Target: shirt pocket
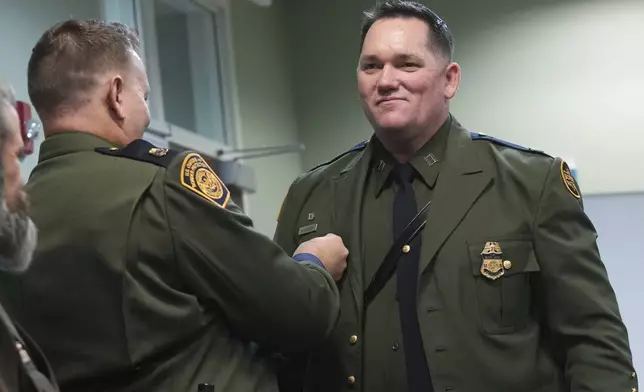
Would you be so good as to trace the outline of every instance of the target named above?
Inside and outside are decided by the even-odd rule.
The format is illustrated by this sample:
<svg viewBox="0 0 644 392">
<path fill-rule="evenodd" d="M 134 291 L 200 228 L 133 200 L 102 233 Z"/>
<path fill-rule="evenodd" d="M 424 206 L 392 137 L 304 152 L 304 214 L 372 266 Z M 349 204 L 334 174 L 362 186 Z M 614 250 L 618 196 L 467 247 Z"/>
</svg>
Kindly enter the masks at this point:
<svg viewBox="0 0 644 392">
<path fill-rule="evenodd" d="M 534 274 L 538 273 L 540 269 L 534 250 L 533 243 L 529 238 L 522 237 L 516 238 L 509 237 L 482 241 L 467 241 L 470 260 L 471 270 L 476 286 L 478 305 L 482 327 L 489 334 L 505 334 L 515 332 L 526 326 L 530 320 L 532 304 L 532 283 Z M 483 260 L 482 252 L 489 241 L 496 242 L 501 248 L 497 259 L 501 259 L 502 273 L 498 278 L 492 279 L 481 272 Z"/>
</svg>

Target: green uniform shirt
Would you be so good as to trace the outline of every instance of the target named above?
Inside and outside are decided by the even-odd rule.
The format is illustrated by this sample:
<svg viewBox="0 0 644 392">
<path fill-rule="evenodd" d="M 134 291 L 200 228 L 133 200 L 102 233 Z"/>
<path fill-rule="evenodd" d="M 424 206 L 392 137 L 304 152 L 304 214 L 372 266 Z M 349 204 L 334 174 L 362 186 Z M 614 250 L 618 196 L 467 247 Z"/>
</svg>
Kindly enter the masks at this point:
<svg viewBox="0 0 644 392">
<path fill-rule="evenodd" d="M 2 300 L 40 345 L 51 363 L 63 391 L 167 391 L 196 392 L 198 383 L 213 383 L 218 391 L 277 391 L 272 352 L 311 347 L 322 342 L 336 323 L 339 308 L 338 293 L 333 279 L 315 260 L 296 262 L 269 239 L 253 230 L 251 221 L 230 199 L 228 190 L 200 155 L 189 152 L 179 153 L 156 148 L 140 140 L 120 150 L 91 134 L 71 132 L 52 135 L 41 144 L 39 161 L 28 182 L 34 222 L 39 229 L 39 241 L 32 267 L 23 276 L 0 281 Z"/>
<path fill-rule="evenodd" d="M 364 384 L 367 391 L 383 388 L 393 390 L 406 384 L 406 376 L 405 359 L 401 335 L 396 282 L 395 276 L 388 283 L 372 303 L 366 315 L 364 338 Z M 362 218 L 363 233 L 369 233 L 369 237 L 364 238 L 366 245 L 364 252 L 364 281 L 369 283 L 375 274 L 389 248 L 393 243 L 393 205 L 397 186 L 390 177 L 391 170 L 396 161 L 376 137 L 370 139 L 374 149 L 371 167 L 367 175 L 362 211 Z M 415 155 L 409 162 L 419 174 L 412 183 L 419 209 L 431 200 L 433 190 L 439 174 L 440 163 L 443 158 L 449 127 L 448 121 Z M 392 337 L 383 341 L 381 336 Z"/>
</svg>

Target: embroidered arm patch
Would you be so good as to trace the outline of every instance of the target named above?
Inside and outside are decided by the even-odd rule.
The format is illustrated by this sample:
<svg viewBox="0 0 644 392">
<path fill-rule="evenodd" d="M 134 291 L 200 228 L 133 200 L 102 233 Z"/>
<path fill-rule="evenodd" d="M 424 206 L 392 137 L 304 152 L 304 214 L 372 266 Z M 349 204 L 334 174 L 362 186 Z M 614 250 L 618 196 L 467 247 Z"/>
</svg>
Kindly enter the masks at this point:
<svg viewBox="0 0 644 392">
<path fill-rule="evenodd" d="M 560 170 L 563 182 L 568 191 L 577 199 L 581 199 L 581 195 L 578 186 L 574 177 L 567 163 L 563 159 L 561 162 Z"/>
<path fill-rule="evenodd" d="M 181 168 L 181 184 L 189 190 L 223 208 L 225 208 L 230 198 L 230 193 L 225 185 L 208 164 L 198 153 L 190 153 L 184 158 Z"/>
</svg>

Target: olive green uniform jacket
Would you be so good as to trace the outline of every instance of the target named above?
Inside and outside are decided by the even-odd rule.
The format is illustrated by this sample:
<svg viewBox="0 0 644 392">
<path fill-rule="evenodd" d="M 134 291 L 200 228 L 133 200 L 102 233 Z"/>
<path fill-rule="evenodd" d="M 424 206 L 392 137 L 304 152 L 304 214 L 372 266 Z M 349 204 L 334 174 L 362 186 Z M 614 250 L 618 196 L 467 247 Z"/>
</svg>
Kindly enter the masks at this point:
<svg viewBox="0 0 644 392">
<path fill-rule="evenodd" d="M 565 163 L 542 153 L 469 132 L 452 118 L 446 149 L 422 238 L 417 311 L 424 346 L 435 392 L 632 392 L 637 386 L 626 329 L 621 319 L 615 295 L 597 249 L 595 229 L 584 212 L 580 195 Z M 370 231 L 361 232 L 361 202 L 373 193 L 364 190 L 373 147 L 364 143 L 341 156 L 302 175 L 292 184 L 282 207 L 274 240 L 289 253 L 301 242 L 331 231 L 342 236 L 350 252 L 346 274 L 340 282 L 341 314 L 338 325 L 328 342 L 309 354 L 307 361 L 298 360 L 283 372 L 284 391 L 299 390 L 292 385 L 298 370 L 297 363 L 305 363 L 304 390 L 325 392 L 362 391 L 363 364 L 362 351 L 365 344 L 391 345 L 400 336 L 380 336 L 377 342 L 365 342 L 362 338 L 364 312 L 363 294 L 369 283 L 363 280 L 363 263 L 381 260 L 363 260 L 364 249 L 369 246 Z M 503 276 L 494 280 L 483 275 L 481 253 L 488 242 L 497 242 L 502 252 Z M 316 231 L 301 235 L 298 230 L 310 224 L 311 212 L 315 217 Z M 386 369 L 370 369 L 372 374 Z M 402 384 L 396 391 L 404 392 Z"/>
<path fill-rule="evenodd" d="M 53 135 L 41 144 L 39 161 L 27 184 L 33 208 L 33 219 L 39 229 L 39 242 L 31 269 L 21 277 L 0 283 L 7 305 L 48 356 L 63 391 L 151 391 L 196 392 L 199 383 L 214 384 L 217 392 L 278 391 L 271 352 L 310 347 L 324 339 L 336 323 L 339 310 L 338 290 L 331 276 L 311 258 L 297 263 L 268 238 L 252 230 L 252 222 L 229 198 L 229 192 L 203 158 L 196 153 L 167 151 L 140 140 L 120 150 L 87 133 L 72 132 Z"/>
</svg>

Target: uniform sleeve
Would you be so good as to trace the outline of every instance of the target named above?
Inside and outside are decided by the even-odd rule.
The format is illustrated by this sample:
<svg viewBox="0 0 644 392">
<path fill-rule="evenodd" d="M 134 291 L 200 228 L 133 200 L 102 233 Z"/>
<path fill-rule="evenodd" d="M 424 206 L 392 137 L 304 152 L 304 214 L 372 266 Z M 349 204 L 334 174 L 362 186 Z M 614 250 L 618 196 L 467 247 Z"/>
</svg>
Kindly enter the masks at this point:
<svg viewBox="0 0 644 392">
<path fill-rule="evenodd" d="M 555 348 L 559 346 L 567 380 L 571 392 L 609 391 L 630 392 L 638 386 L 633 368 L 626 327 L 622 321 L 615 295 L 596 244 L 597 235 L 592 223 L 584 211 L 580 192 L 565 163 L 560 159 L 555 159 L 551 167 L 542 194 L 535 223 L 535 249 L 541 270 L 537 292 L 538 298 L 543 302 L 544 316 L 549 326 Z"/>
<path fill-rule="evenodd" d="M 221 310 L 234 331 L 268 349 L 279 350 L 304 349 L 320 343 L 335 325 L 339 314 L 339 295 L 332 277 L 311 256 L 299 262 L 290 257 L 271 240 L 253 229 L 251 219 L 240 211 L 229 199 L 228 190 L 198 154 L 189 154 L 176 158 L 166 173 L 165 192 L 166 207 L 177 263 L 187 285 L 205 304 L 212 304 Z"/>
</svg>

